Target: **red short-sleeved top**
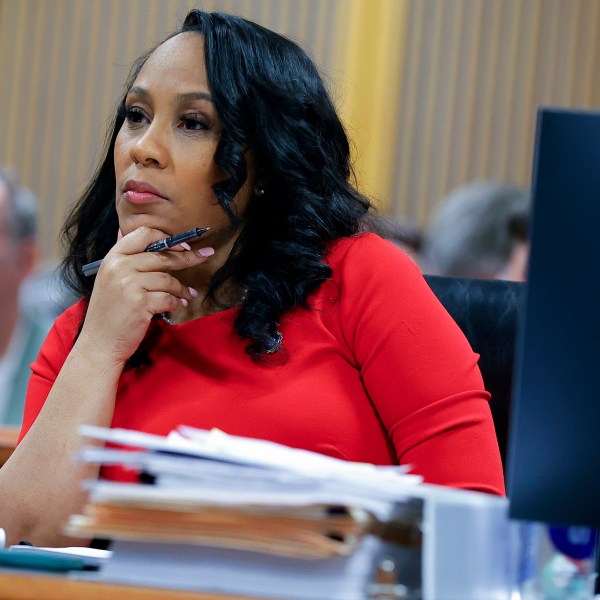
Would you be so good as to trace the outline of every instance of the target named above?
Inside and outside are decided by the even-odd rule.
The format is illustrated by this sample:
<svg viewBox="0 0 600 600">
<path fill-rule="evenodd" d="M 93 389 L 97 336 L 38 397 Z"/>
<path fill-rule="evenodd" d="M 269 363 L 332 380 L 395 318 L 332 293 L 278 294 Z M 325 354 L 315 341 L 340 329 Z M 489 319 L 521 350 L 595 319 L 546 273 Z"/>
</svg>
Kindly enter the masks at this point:
<svg viewBox="0 0 600 600">
<path fill-rule="evenodd" d="M 153 364 L 142 369 L 124 371 L 118 387 L 113 426 L 165 435 L 181 423 L 205 429 L 216 427 L 231 434 L 265 439 L 345 459 L 380 464 L 410 464 L 427 482 L 504 494 L 502 467 L 489 406 L 489 394 L 484 390 L 477 360 L 465 337 L 430 290 L 416 265 L 400 249 L 370 233 L 334 241 L 326 257 L 334 273 L 310 298 L 311 310 L 296 308 L 283 316 L 280 324 L 285 354 L 276 361 L 254 362 L 245 351 L 246 343 L 232 329 L 237 307 L 175 326 L 160 322 L 162 334 L 150 355 Z M 58 317 L 34 364 L 26 401 L 22 438 L 35 420 L 73 344 L 85 307 L 83 300 Z"/>
</svg>

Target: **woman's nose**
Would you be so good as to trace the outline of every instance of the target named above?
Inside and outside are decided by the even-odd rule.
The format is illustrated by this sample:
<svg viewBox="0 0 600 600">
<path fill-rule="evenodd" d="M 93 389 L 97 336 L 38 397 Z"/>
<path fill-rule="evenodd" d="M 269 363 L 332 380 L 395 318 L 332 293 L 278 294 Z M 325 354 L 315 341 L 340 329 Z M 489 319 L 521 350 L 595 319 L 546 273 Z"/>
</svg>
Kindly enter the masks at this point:
<svg viewBox="0 0 600 600">
<path fill-rule="evenodd" d="M 155 165 L 163 169 L 168 163 L 168 151 L 165 144 L 164 134 L 160 130 L 155 120 L 145 130 L 130 146 L 130 155 L 133 162 L 137 164 L 142 164 L 148 166 Z"/>
</svg>

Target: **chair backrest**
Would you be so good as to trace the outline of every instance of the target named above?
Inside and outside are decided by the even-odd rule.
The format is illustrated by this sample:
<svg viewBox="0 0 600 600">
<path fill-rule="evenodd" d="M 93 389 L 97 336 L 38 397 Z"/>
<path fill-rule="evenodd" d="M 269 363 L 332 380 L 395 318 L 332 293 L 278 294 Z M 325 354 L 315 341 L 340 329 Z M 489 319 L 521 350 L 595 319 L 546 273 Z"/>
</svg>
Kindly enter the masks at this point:
<svg viewBox="0 0 600 600">
<path fill-rule="evenodd" d="M 505 465 L 508 438 L 514 361 L 518 315 L 524 301 L 525 284 L 510 281 L 458 278 L 426 275 L 425 277 L 432 290 L 462 330 L 474 351 L 480 355 L 479 365 L 486 388 L 491 393 L 491 408 L 503 463 Z"/>
</svg>

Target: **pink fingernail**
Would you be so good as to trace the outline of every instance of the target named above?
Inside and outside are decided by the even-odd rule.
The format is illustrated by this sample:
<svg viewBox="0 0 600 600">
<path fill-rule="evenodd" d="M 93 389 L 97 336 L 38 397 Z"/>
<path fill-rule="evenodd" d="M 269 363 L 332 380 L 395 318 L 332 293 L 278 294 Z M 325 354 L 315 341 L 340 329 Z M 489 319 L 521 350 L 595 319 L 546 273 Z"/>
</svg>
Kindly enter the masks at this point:
<svg viewBox="0 0 600 600">
<path fill-rule="evenodd" d="M 181 298 L 181 303 L 184 307 L 188 307 L 188 300 L 184 298 Z"/>
<path fill-rule="evenodd" d="M 183 242 L 179 245 L 186 250 L 191 250 L 191 249 L 190 245 L 186 242 Z"/>
<path fill-rule="evenodd" d="M 200 257 L 207 257 L 211 256 L 215 253 L 214 249 L 210 247 L 205 247 L 207 248 L 202 248 L 196 251 L 196 254 Z"/>
<path fill-rule="evenodd" d="M 188 287 L 189 292 L 192 297 L 194 298 L 198 297 L 198 293 L 194 288 L 190 287 Z"/>
</svg>

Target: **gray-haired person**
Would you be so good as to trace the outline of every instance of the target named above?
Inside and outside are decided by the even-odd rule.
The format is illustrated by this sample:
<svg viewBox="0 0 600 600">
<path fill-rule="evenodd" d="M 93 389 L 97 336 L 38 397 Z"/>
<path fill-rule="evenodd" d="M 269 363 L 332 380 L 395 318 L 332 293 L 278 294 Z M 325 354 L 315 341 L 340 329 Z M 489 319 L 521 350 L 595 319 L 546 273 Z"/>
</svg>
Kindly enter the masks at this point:
<svg viewBox="0 0 600 600">
<path fill-rule="evenodd" d="M 51 323 L 50 317 L 43 318 L 24 309 L 21 292 L 23 284 L 33 271 L 36 263 L 37 247 L 37 198 L 29 191 L 22 187 L 5 171 L 0 168 L 0 305 L 2 309 L 0 320 L 0 424 L 21 425 L 25 393 L 30 374 L 30 365 L 35 359 Z"/>
<path fill-rule="evenodd" d="M 508 279 L 520 281 L 525 279 L 529 244 L 527 232 L 530 209 L 530 194 L 527 190 L 511 185 L 487 181 L 471 183 L 452 191 L 440 204 L 426 233 L 422 253 L 422 270 L 435 274 L 458 277 Z"/>
</svg>

